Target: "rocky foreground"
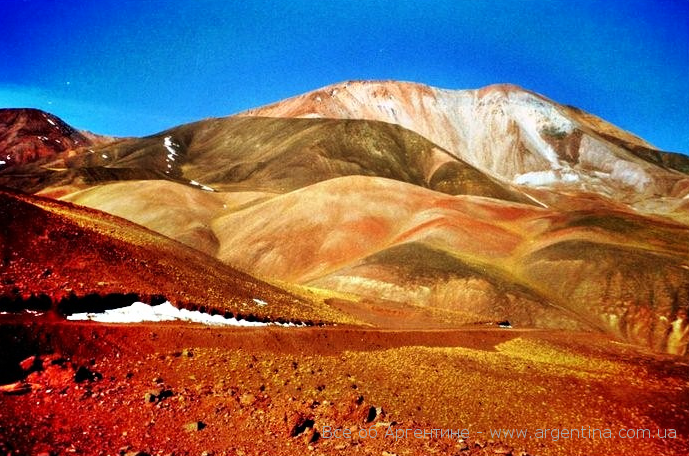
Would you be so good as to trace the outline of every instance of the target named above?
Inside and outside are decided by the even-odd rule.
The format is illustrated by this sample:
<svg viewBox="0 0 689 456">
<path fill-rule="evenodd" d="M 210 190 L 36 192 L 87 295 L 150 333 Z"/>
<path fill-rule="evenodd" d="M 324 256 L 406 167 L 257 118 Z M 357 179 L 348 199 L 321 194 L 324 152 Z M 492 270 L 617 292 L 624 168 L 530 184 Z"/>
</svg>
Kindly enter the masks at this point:
<svg viewBox="0 0 689 456">
<path fill-rule="evenodd" d="M 4 386 L 0 395 L 0 449 L 3 454 L 166 455 L 342 454 L 383 455 L 473 455 L 682 454 L 689 440 L 689 411 L 687 407 L 689 366 L 675 358 L 651 354 L 590 334 L 576 333 L 565 336 L 552 332 L 499 329 L 469 329 L 453 331 L 391 331 L 331 328 L 212 329 L 179 323 L 131 326 L 84 323 L 17 321 L 17 317 L 3 316 L 2 343 L 8 350 L 1 356 Z M 582 428 L 649 428 L 655 436 L 647 439 L 591 438 L 491 438 L 490 429 Z M 656 428 L 676 430 L 676 438 L 656 439 Z M 440 429 L 467 430 L 462 438 L 443 436 Z"/>
</svg>

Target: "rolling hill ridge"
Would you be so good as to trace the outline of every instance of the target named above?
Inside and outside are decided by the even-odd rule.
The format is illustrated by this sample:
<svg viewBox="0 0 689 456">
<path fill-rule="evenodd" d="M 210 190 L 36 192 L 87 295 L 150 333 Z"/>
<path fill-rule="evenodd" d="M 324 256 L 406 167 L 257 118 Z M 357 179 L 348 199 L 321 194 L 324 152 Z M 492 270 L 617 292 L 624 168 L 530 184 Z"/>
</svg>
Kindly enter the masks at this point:
<svg viewBox="0 0 689 456">
<path fill-rule="evenodd" d="M 685 354 L 689 340 L 689 178 L 687 157 L 658 150 L 643 140 L 592 115 L 511 85 L 499 85 L 471 91 L 450 91 L 411 83 L 356 81 L 338 84 L 227 118 L 202 120 L 146 137 L 115 140 L 100 145 L 78 146 L 0 169 L 0 184 L 113 214 L 185 244 L 209 258 L 270 282 L 331 296 L 317 312 L 344 312 L 372 325 L 451 326 L 508 320 L 519 327 L 594 330 L 669 353 Z M 383 322 L 374 316 L 389 311 L 394 315 Z"/>
</svg>

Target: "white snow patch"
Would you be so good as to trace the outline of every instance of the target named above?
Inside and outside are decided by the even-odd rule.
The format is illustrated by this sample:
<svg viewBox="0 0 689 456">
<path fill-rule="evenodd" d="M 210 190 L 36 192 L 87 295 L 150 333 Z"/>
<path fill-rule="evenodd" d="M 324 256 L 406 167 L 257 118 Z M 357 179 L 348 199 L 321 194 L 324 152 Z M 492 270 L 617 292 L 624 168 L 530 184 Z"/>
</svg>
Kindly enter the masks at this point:
<svg viewBox="0 0 689 456">
<path fill-rule="evenodd" d="M 546 171 L 534 171 L 518 175 L 513 179 L 513 183 L 520 185 L 543 186 L 547 186 L 560 183 L 563 184 L 568 184 L 578 182 L 580 178 L 575 172 L 558 172 L 551 170 Z"/>
<path fill-rule="evenodd" d="M 190 183 L 192 185 L 199 187 L 203 190 L 213 192 L 216 190 L 208 186 L 202 184 L 194 180 L 191 180 Z"/>
<path fill-rule="evenodd" d="M 46 117 L 46 119 L 51 125 L 56 126 L 55 122 L 51 120 L 52 119 Z"/>
<path fill-rule="evenodd" d="M 518 175 L 513 179 L 513 183 L 520 185 L 533 185 L 537 186 L 550 185 L 558 181 L 557 177 L 554 171 L 549 170 L 547 171 L 535 171 L 522 174 Z"/>
<path fill-rule="evenodd" d="M 174 147 L 179 147 L 179 144 L 176 143 L 172 141 L 172 137 L 167 135 L 164 139 L 164 146 L 169 152 L 173 154 L 177 154 L 177 152 Z"/>
<path fill-rule="evenodd" d="M 178 151 L 175 149 L 179 147 L 179 145 L 173 141 L 171 136 L 166 136 L 164 139 L 164 146 L 168 151 L 167 157 L 167 161 L 175 161 L 175 157 L 178 155 Z M 169 165 L 168 163 L 168 167 L 170 167 Z"/>
<path fill-rule="evenodd" d="M 3 165 L 7 163 L 6 161 L 2 160 L 0 160 L 0 165 Z"/>
<path fill-rule="evenodd" d="M 108 155 L 107 154 L 103 154 L 101 155 L 103 159 L 108 159 Z"/>
<path fill-rule="evenodd" d="M 80 321 L 86 320 L 107 323 L 131 323 L 173 321 L 184 321 L 209 325 L 226 326 L 260 327 L 271 326 L 282 326 L 289 327 L 304 326 L 303 324 L 287 323 L 275 323 L 253 322 L 231 318 L 226 318 L 221 315 L 212 315 L 201 312 L 175 308 L 171 303 L 167 302 L 153 306 L 140 302 L 136 302 L 127 307 L 108 310 L 102 313 L 78 313 L 67 316 L 67 320 Z"/>
<path fill-rule="evenodd" d="M 553 169 L 561 169 L 561 165 L 557 153 L 550 144 L 543 139 L 542 135 L 545 130 L 556 134 L 568 135 L 576 128 L 572 122 L 560 113 L 555 106 L 528 94 L 516 93 L 509 96 L 512 115 L 529 141 L 540 155 L 550 163 Z"/>
<path fill-rule="evenodd" d="M 260 306 L 266 306 L 268 303 L 265 301 L 258 298 L 253 298 L 253 302 Z"/>
</svg>

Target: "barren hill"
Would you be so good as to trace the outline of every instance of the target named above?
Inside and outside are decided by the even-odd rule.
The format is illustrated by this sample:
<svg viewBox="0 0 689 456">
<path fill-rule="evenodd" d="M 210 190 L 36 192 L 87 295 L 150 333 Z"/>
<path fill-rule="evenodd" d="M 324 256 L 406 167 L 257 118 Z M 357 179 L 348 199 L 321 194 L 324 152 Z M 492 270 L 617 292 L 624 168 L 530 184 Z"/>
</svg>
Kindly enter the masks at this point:
<svg viewBox="0 0 689 456">
<path fill-rule="evenodd" d="M 528 186 L 598 192 L 615 199 L 630 202 L 649 197 L 685 197 L 689 191 L 688 171 L 689 160 L 686 156 L 660 151 L 641 139 L 603 120 L 575 108 L 561 105 L 540 95 L 509 84 L 495 85 L 476 90 L 445 90 L 419 84 L 393 81 L 349 81 L 320 89 L 264 107 L 249 110 L 240 115 L 253 116 L 358 119 L 378 120 L 400 125 L 418 133 L 473 166 L 505 181 Z"/>
<path fill-rule="evenodd" d="M 360 322 L 398 327 L 509 322 L 524 327 L 597 330 L 662 351 L 685 354 L 689 338 L 687 311 L 689 307 L 689 180 L 686 157 L 659 151 L 646 142 L 594 116 L 513 86 L 502 85 L 469 91 L 452 91 L 399 82 L 353 82 L 338 84 L 233 117 L 195 122 L 143 138 L 133 138 L 13 164 L 0 170 L 0 184 L 104 211 L 148 228 L 247 273 L 304 292 L 304 286 L 326 297 L 327 304 L 308 315 L 356 315 Z"/>
<path fill-rule="evenodd" d="M 222 264 L 199 252 L 137 225 L 101 212 L 64 203 L 0 189 L 0 250 L 2 254 L 0 292 L 3 310 L 18 308 L 28 305 L 36 310 L 56 310 L 61 312 L 92 311 L 104 307 L 122 306 L 139 299 L 154 300 L 167 299 L 179 306 L 212 310 L 273 321 L 323 319 L 327 314 L 315 312 L 312 303 Z M 269 304 L 263 307 L 255 305 L 254 297 Z"/>
</svg>

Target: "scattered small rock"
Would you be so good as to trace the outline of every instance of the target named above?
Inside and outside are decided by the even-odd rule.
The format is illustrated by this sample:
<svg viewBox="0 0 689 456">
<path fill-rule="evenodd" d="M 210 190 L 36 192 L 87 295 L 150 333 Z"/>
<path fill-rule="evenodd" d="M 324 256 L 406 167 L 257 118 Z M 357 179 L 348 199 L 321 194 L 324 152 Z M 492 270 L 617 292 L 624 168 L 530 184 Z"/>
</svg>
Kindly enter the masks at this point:
<svg viewBox="0 0 689 456">
<path fill-rule="evenodd" d="M 213 388 L 209 385 L 204 385 L 200 384 L 196 386 L 196 390 L 199 395 L 211 395 L 213 392 Z"/>
<path fill-rule="evenodd" d="M 0 393 L 7 395 L 19 395 L 31 392 L 32 388 L 30 384 L 23 382 L 16 382 L 9 384 L 0 386 Z"/>
<path fill-rule="evenodd" d="M 305 444 L 309 445 L 309 444 L 317 442 L 320 438 L 320 434 L 318 430 L 313 427 L 307 427 L 304 432 L 304 440 Z"/>
<path fill-rule="evenodd" d="M 468 445 L 464 442 L 462 442 L 458 444 L 457 447 L 459 451 L 467 451 L 470 449 Z"/>
<path fill-rule="evenodd" d="M 20 366 L 24 372 L 29 373 L 38 370 L 42 367 L 42 362 L 38 356 L 33 355 L 25 359 L 19 363 Z"/>
<path fill-rule="evenodd" d="M 159 402 L 165 399 L 173 396 L 175 394 L 169 389 L 159 388 L 159 389 L 147 391 L 144 395 L 144 401 L 148 403 L 152 403 L 157 401 Z"/>
<path fill-rule="evenodd" d="M 182 357 L 186 357 L 190 358 L 194 356 L 194 354 L 192 350 L 190 349 L 183 349 L 182 353 L 181 354 Z"/>
<path fill-rule="evenodd" d="M 184 425 L 183 428 L 186 432 L 193 432 L 200 431 L 206 428 L 206 424 L 201 421 L 193 421 L 195 422 L 191 422 Z"/>
<path fill-rule="evenodd" d="M 74 375 L 74 382 L 80 383 L 86 381 L 94 381 L 102 379 L 102 374 L 92 371 L 84 366 L 80 366 L 77 370 Z"/>
<path fill-rule="evenodd" d="M 295 437 L 305 432 L 307 428 L 313 428 L 315 423 L 313 419 L 299 412 L 296 412 L 291 415 L 287 421 L 289 432 L 291 437 Z"/>
<path fill-rule="evenodd" d="M 46 356 L 42 358 L 42 366 L 44 370 L 49 368 L 51 366 L 60 366 L 64 367 L 69 361 L 68 359 L 63 357 L 58 354 L 52 354 Z"/>
<path fill-rule="evenodd" d="M 243 406 L 250 406 L 254 404 L 256 400 L 256 396 L 250 393 L 245 393 L 241 395 L 240 400 L 240 404 Z"/>
<path fill-rule="evenodd" d="M 378 407 L 370 406 L 368 409 L 367 414 L 365 420 L 366 423 L 370 423 L 374 421 L 383 417 L 384 413 L 382 407 Z"/>
</svg>

